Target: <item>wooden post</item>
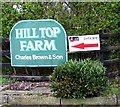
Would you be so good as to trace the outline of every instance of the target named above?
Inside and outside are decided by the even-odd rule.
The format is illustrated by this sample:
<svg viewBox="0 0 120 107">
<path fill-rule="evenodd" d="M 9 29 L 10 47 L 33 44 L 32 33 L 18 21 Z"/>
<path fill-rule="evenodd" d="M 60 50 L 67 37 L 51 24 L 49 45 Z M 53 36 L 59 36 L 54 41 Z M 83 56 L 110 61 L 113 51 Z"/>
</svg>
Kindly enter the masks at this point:
<svg viewBox="0 0 120 107">
<path fill-rule="evenodd" d="M 105 46 L 102 41 L 102 35 L 104 34 L 100 33 L 99 36 L 100 34 L 100 59 L 103 64 L 104 62 L 104 61 L 109 59 L 109 50 L 108 52 L 105 48 Z"/>
<path fill-rule="evenodd" d="M 36 68 L 32 67 L 31 68 L 32 76 L 36 76 Z"/>
<path fill-rule="evenodd" d="M 32 67 L 31 68 L 32 76 L 37 76 L 36 75 L 36 68 Z M 36 81 L 34 77 L 32 77 L 31 80 L 31 81 L 35 82 L 33 81 Z"/>
</svg>

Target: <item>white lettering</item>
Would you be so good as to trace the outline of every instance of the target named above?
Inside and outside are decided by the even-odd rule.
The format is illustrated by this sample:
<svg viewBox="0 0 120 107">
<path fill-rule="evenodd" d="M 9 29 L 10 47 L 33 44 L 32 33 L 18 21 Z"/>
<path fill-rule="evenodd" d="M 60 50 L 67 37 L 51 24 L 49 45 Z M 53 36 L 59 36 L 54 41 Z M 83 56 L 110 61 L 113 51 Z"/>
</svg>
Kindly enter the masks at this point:
<svg viewBox="0 0 120 107">
<path fill-rule="evenodd" d="M 23 29 L 15 29 L 16 33 L 16 38 L 23 38 Z"/>
<path fill-rule="evenodd" d="M 44 40 L 44 49 L 47 50 L 57 50 L 55 44 L 55 40 L 51 40 L 50 44 L 47 40 Z"/>
<path fill-rule="evenodd" d="M 39 36 L 42 38 L 47 38 L 45 37 L 54 38 L 58 36 L 56 35 L 60 33 L 60 28 L 58 27 L 47 27 L 45 28 L 39 28 L 38 32 L 39 31 L 40 31 L 40 35 L 37 35 L 37 29 L 35 28 L 29 28 L 15 29 L 16 35 L 16 37 L 17 39 L 22 38 L 20 39 L 25 38 L 39 38 Z"/>
<path fill-rule="evenodd" d="M 49 27 L 47 28 L 46 29 L 46 36 L 51 38 L 53 35 L 53 30 Z"/>
<path fill-rule="evenodd" d="M 33 58 L 31 56 L 23 55 L 25 56 L 15 55 L 15 59 L 18 60 L 31 60 Z"/>
<path fill-rule="evenodd" d="M 52 55 L 53 59 L 63 59 L 63 56 L 62 55 L 58 55 L 54 54 Z"/>
<path fill-rule="evenodd" d="M 40 31 L 41 29 L 41 38 L 45 38 L 45 36 L 44 32 L 45 28 L 39 28 Z"/>
<path fill-rule="evenodd" d="M 28 42 L 24 41 L 20 41 L 20 51 L 24 51 L 25 47 L 26 49 L 26 43 Z"/>
<path fill-rule="evenodd" d="M 34 51 L 34 45 L 32 41 L 28 41 L 28 42 L 27 46 L 26 51 L 30 51 L 30 50 Z"/>
<path fill-rule="evenodd" d="M 58 36 L 56 35 L 60 33 L 60 31 L 59 27 L 51 27 L 53 28 L 48 27 L 46 28 L 39 28 L 39 29 L 41 32 L 41 38 L 45 38 L 45 35 L 50 38 L 53 38 Z"/>
<path fill-rule="evenodd" d="M 43 49 L 43 45 L 44 45 L 42 41 L 38 40 L 33 41 L 35 42 L 35 50 L 38 50 L 36 51 L 41 50 L 45 50 Z"/>
<path fill-rule="evenodd" d="M 36 36 L 36 28 L 31 28 L 33 29 L 27 28 L 23 28 L 25 29 L 15 29 L 16 33 L 16 38 L 39 38 L 39 36 Z"/>
<path fill-rule="evenodd" d="M 20 51 L 33 51 L 46 50 L 44 51 L 51 50 L 57 50 L 56 46 L 55 45 L 55 40 L 47 41 L 49 40 L 40 41 L 42 40 L 37 40 L 35 41 L 20 41 Z"/>
<path fill-rule="evenodd" d="M 58 37 L 57 36 L 58 33 L 59 35 L 60 31 L 59 27 L 53 27 L 54 37 Z"/>
<path fill-rule="evenodd" d="M 49 57 L 47 56 L 42 56 L 32 55 L 33 60 L 37 60 L 40 59 L 38 60 L 43 59 L 49 59 Z"/>
</svg>

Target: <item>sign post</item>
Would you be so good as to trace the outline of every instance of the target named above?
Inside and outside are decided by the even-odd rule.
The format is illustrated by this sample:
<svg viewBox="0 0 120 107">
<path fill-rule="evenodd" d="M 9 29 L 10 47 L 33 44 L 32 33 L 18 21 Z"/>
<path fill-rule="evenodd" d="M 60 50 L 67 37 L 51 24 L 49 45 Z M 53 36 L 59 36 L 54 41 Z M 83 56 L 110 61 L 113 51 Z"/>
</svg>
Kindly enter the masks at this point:
<svg viewBox="0 0 120 107">
<path fill-rule="evenodd" d="M 11 66 L 21 66 L 34 67 L 43 66 L 41 67 L 50 66 L 57 66 L 66 62 L 67 60 L 67 46 L 66 37 L 66 33 L 63 27 L 56 21 L 51 19 L 47 19 L 45 20 L 24 20 L 19 22 L 15 24 L 11 30 L 10 35 L 10 44 L 11 62 Z"/>
<path fill-rule="evenodd" d="M 100 45 L 99 34 L 95 34 L 97 35 L 92 35 L 78 36 L 70 36 L 68 37 L 69 45 L 69 50 L 70 52 L 81 51 L 89 51 L 96 50 L 100 50 Z"/>
</svg>

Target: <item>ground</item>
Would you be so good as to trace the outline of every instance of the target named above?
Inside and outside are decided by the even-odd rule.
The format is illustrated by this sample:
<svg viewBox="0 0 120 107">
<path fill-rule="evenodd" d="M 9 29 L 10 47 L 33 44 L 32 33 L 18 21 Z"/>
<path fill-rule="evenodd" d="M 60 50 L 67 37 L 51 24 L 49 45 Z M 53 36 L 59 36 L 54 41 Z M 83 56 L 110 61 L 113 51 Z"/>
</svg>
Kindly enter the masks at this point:
<svg viewBox="0 0 120 107">
<path fill-rule="evenodd" d="M 67 99 L 55 98 L 51 92 L 50 89 L 50 83 L 46 81 L 44 82 L 33 82 L 21 81 L 17 81 L 15 82 L 9 83 L 5 83 L 0 86 L 0 94 L 2 94 L 2 100 L 0 100 L 0 103 L 9 105 L 14 104 L 18 104 L 16 105 L 23 104 L 39 104 L 56 105 L 62 105 L 60 104 L 71 105 L 69 104 L 74 105 L 87 104 L 100 105 L 106 105 L 110 104 L 111 105 L 115 105 L 120 104 L 120 96 L 113 95 L 107 96 L 102 96 L 94 98 L 84 99 Z"/>
<path fill-rule="evenodd" d="M 45 81 L 46 82 L 27 82 L 23 81 L 21 82 L 17 81 L 13 83 L 6 83 L 2 84 L 1 88 L 0 86 L 0 91 L 4 91 L 2 92 L 8 91 L 8 90 L 12 92 L 13 91 L 28 91 L 32 93 L 32 92 L 36 93 L 35 92 L 40 94 L 43 95 L 51 95 L 52 94 L 49 87 L 50 87 L 50 86 L 49 82 Z"/>
</svg>

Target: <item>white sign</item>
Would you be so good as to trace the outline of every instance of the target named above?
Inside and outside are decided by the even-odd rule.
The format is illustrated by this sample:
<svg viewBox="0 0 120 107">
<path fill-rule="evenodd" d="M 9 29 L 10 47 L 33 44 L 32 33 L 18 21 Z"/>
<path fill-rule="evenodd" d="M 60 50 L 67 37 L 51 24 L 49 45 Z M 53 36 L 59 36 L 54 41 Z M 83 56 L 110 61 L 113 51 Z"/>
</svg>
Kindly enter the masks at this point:
<svg viewBox="0 0 120 107">
<path fill-rule="evenodd" d="M 69 36 L 68 38 L 69 46 L 69 50 L 70 52 L 81 51 L 89 51 L 96 50 L 100 50 L 100 43 L 99 34 L 94 34 L 96 35 L 92 35 L 78 36 Z"/>
</svg>

